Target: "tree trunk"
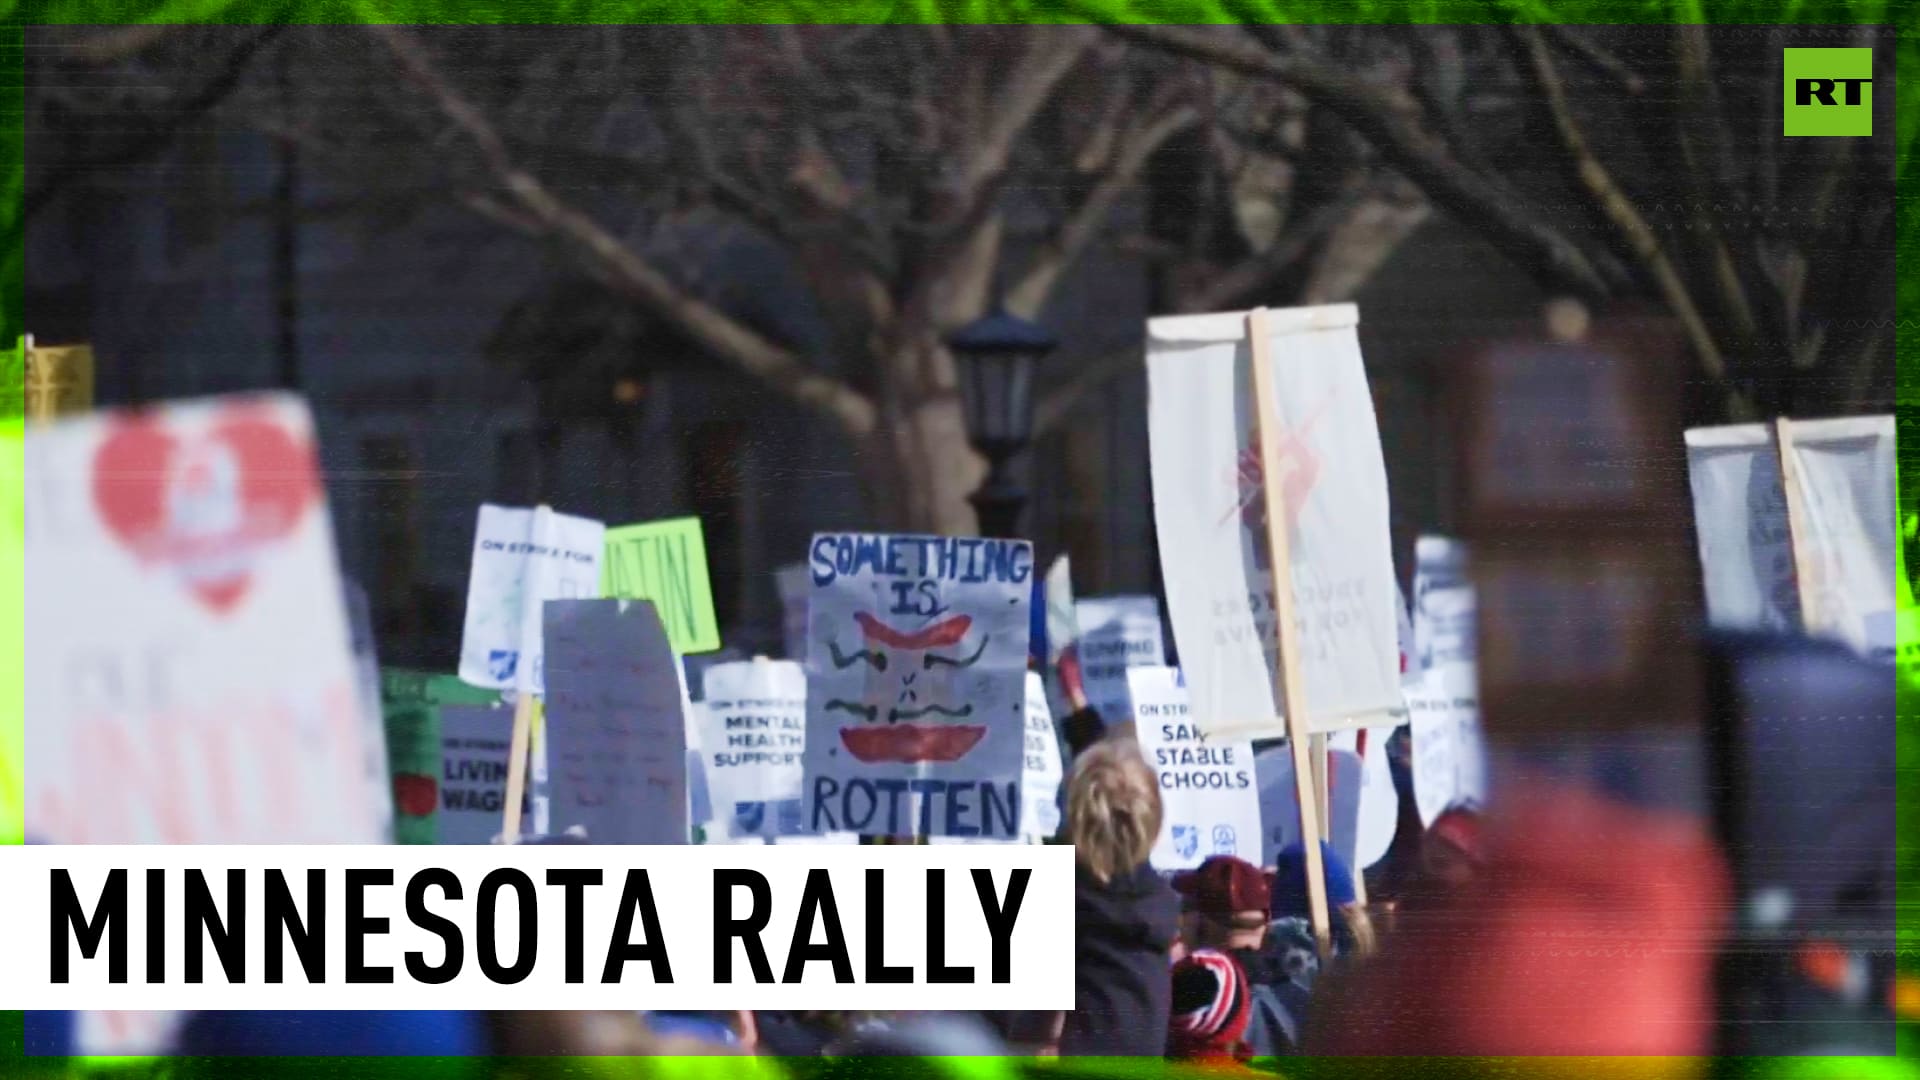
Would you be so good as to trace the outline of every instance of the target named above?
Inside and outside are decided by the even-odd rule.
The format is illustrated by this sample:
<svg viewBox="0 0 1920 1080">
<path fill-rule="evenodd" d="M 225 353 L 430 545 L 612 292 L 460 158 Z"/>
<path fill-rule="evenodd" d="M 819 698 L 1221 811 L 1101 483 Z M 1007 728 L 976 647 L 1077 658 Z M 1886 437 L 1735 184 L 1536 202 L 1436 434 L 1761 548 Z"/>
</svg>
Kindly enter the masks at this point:
<svg viewBox="0 0 1920 1080">
<path fill-rule="evenodd" d="M 891 455 L 895 483 L 893 498 L 900 527 L 913 531 L 962 536 L 977 535 L 978 521 L 968 497 L 984 478 L 984 465 L 968 439 L 963 412 L 956 395 L 924 399 L 918 406 L 884 422 L 878 437 Z"/>
</svg>

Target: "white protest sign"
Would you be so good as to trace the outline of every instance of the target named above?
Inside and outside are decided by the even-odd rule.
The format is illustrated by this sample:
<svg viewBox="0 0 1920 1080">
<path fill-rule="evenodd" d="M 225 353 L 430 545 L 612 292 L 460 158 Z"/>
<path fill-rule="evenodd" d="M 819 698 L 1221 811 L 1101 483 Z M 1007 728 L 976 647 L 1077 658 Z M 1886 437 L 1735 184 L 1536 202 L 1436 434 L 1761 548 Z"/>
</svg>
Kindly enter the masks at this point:
<svg viewBox="0 0 1920 1080">
<path fill-rule="evenodd" d="M 1475 668 L 1469 664 L 1448 664 L 1428 669 L 1408 691 L 1411 732 L 1411 774 L 1416 804 L 1423 825 L 1428 825 L 1448 808 L 1461 803 L 1484 805 L 1486 798 L 1486 752 L 1480 728 Z"/>
<path fill-rule="evenodd" d="M 1050 666 L 1057 664 L 1062 653 L 1076 643 L 1079 637 L 1079 621 L 1071 578 L 1071 567 L 1069 557 L 1064 554 L 1057 556 L 1048 569 L 1043 582 L 1046 610 L 1045 625 L 1047 637 L 1047 661 Z"/>
<path fill-rule="evenodd" d="M 1165 871 L 1193 868 L 1210 855 L 1234 855 L 1251 861 L 1261 854 L 1261 815 L 1253 755 L 1249 741 L 1203 737 L 1190 714 L 1188 692 L 1177 668 L 1131 668 L 1128 673 L 1136 734 L 1144 756 L 1157 778 L 1163 802 L 1163 828 L 1149 861 L 1154 868 Z"/>
<path fill-rule="evenodd" d="M 1709 621 L 1724 628 L 1796 631 L 1837 638 L 1866 655 L 1892 658 L 1895 619 L 1894 424 L 1890 415 L 1693 429 L 1686 432 L 1695 517 Z M 1791 468 L 1783 476 L 1779 431 L 1786 431 Z M 1799 536 L 1788 510 L 1797 502 Z"/>
<path fill-rule="evenodd" d="M 1414 594 L 1410 614 L 1416 657 L 1408 669 L 1409 682 L 1419 672 L 1442 664 L 1473 663 L 1477 654 L 1475 593 L 1467 572 L 1467 550 L 1464 542 L 1431 535 L 1417 538 L 1415 550 Z"/>
<path fill-rule="evenodd" d="M 1152 596 L 1115 596 L 1084 598 L 1075 604 L 1079 635 L 1078 651 L 1084 688 L 1089 702 L 1108 724 L 1124 721 L 1131 713 L 1127 685 L 1128 668 L 1165 666 L 1166 658 L 1162 625 L 1157 603 Z"/>
<path fill-rule="evenodd" d="M 815 536 L 809 558 L 808 719 L 805 760 L 808 832 L 1009 837 L 1019 832 L 1032 567 L 1032 546 L 1022 540 L 832 533 Z"/>
<path fill-rule="evenodd" d="M 1773 432 L 1768 425 L 1746 424 L 1688 430 L 1685 435 L 1708 622 L 1729 629 L 1796 631 L 1800 628 L 1800 611 L 1784 489 Z"/>
<path fill-rule="evenodd" d="M 437 844 L 489 844 L 499 833 L 506 788 L 513 710 L 485 705 L 439 705 L 442 766 L 439 788 L 439 809 L 435 819 Z M 532 815 L 532 789 L 523 794 L 523 812 Z"/>
<path fill-rule="evenodd" d="M 53 844 L 377 843 L 384 838 L 377 814 L 387 783 L 369 778 L 365 701 L 349 650 L 350 635 L 310 416 L 297 397 L 269 394 L 183 402 L 138 412 L 104 412 L 29 428 L 24 441 L 24 696 L 24 831 L 29 840 Z M 178 1017 L 156 1014 L 84 1014 L 76 1020 L 79 1050 L 90 1055 L 163 1053 Z"/>
<path fill-rule="evenodd" d="M 1864 655 L 1891 661 L 1895 654 L 1895 561 L 1900 557 L 1895 524 L 1895 428 L 1893 416 L 1870 416 L 1784 423 L 1792 459 L 1790 479 L 1796 481 L 1804 534 L 1795 540 L 1804 547 L 1801 563 L 1812 571 L 1804 589 L 1809 631 L 1837 638 Z"/>
<path fill-rule="evenodd" d="M 650 603 L 636 599 L 549 600 L 544 607 L 547 684 L 546 726 L 551 778 L 551 828 L 555 833 L 582 826 L 595 844 L 681 844 L 689 841 L 688 752 L 681 675 L 661 621 Z"/>
<path fill-rule="evenodd" d="M 1359 793 L 1351 852 L 1348 865 L 1362 868 L 1370 867 L 1383 858 L 1391 846 L 1399 824 L 1399 796 L 1394 786 L 1386 748 L 1392 729 L 1380 728 L 1367 731 L 1337 733 L 1329 737 L 1329 745 L 1336 750 L 1353 753 L 1359 764 L 1358 786 Z M 1350 783 L 1348 777 L 1340 776 L 1334 780 L 1336 793 Z"/>
<path fill-rule="evenodd" d="M 541 657 L 541 604 L 546 600 L 597 597 L 600 593 L 600 565 L 604 544 L 604 525 L 593 520 L 556 513 L 549 508 L 515 509 L 486 504 L 479 509 L 458 674 L 471 685 L 496 689 L 525 689 L 537 694 L 544 692 Z"/>
<path fill-rule="evenodd" d="M 1018 838 L 989 840 L 937 836 L 928 838 L 932 844 L 973 843 L 1043 843 L 1058 834 L 1061 824 L 1059 793 L 1065 776 L 1059 742 L 1042 679 L 1033 671 L 1027 675 L 1026 721 L 1021 822 Z"/>
<path fill-rule="evenodd" d="M 1148 324 L 1149 421 L 1154 510 L 1172 629 L 1200 725 L 1211 733 L 1283 735 L 1282 706 L 1275 698 L 1275 614 L 1266 530 L 1266 505 L 1244 313 L 1152 319 Z M 1287 516 L 1300 663 L 1312 731 L 1390 724 L 1402 707 L 1385 466 L 1356 334 L 1357 310 L 1350 304 L 1269 312 L 1280 458 L 1288 472 L 1278 480 Z"/>
<path fill-rule="evenodd" d="M 762 659 L 713 665 L 703 672 L 703 719 L 700 746 L 715 816 L 735 836 L 761 834 L 738 819 L 742 812 L 755 813 L 751 808 L 800 798 L 806 728 L 806 675 L 801 663 Z"/>
<path fill-rule="evenodd" d="M 1276 855 L 1283 847 L 1301 842 L 1301 831 L 1290 750 L 1284 745 L 1266 748 L 1255 757 L 1260 815 L 1264 831 L 1260 853 L 1261 865 L 1275 865 Z M 1359 756 L 1350 749 L 1328 749 L 1329 787 L 1329 843 L 1349 867 L 1354 864 L 1362 787 L 1359 782 L 1363 769 Z"/>
</svg>

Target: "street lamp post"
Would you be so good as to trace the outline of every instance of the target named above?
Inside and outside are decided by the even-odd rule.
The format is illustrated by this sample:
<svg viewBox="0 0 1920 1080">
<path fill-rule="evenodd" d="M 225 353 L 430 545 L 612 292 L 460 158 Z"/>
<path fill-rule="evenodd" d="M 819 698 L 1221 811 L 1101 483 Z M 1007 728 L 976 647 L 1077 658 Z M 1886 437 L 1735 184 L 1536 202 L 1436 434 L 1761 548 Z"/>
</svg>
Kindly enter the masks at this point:
<svg viewBox="0 0 1920 1080">
<path fill-rule="evenodd" d="M 1057 340 L 1043 328 L 999 308 L 953 333 L 947 343 L 957 359 L 969 439 L 989 464 L 988 477 L 970 497 L 978 515 L 982 536 L 1013 539 L 1020 533 L 1019 519 L 1028 495 L 1012 475 L 1010 464 L 1030 443 L 1033 431 L 1035 370 L 1039 361 L 1057 346 Z"/>
</svg>

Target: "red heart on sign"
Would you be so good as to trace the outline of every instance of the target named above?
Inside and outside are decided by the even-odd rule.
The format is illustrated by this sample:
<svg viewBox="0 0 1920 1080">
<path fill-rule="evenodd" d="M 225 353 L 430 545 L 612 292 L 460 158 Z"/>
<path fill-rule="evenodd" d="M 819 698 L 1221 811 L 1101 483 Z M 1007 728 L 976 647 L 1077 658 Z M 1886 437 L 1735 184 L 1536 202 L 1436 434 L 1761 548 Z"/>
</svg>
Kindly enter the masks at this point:
<svg viewBox="0 0 1920 1080">
<path fill-rule="evenodd" d="M 243 406 L 228 409 L 207 430 L 193 435 L 175 435 L 158 416 L 138 415 L 118 421 L 94 456 L 92 494 L 102 521 L 142 564 L 170 569 L 214 614 L 225 614 L 243 599 L 251 585 L 255 566 L 267 549 L 292 533 L 319 491 L 311 447 L 267 409 Z"/>
</svg>

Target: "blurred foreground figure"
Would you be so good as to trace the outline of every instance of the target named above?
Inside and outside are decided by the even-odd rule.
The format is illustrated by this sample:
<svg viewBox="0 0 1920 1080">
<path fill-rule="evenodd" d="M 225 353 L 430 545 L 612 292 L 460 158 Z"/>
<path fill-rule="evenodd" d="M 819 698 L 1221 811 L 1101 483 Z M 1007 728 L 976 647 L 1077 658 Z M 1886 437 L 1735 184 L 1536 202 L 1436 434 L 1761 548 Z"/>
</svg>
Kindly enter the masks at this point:
<svg viewBox="0 0 1920 1080">
<path fill-rule="evenodd" d="M 1727 909 L 1728 886 L 1721 860 L 1702 828 L 1691 821 L 1643 813 L 1565 786 L 1522 781 L 1506 786 L 1484 824 L 1483 862 L 1472 887 L 1435 899 L 1450 933 L 1396 938 L 1371 964 L 1321 988 L 1306 1038 L 1307 1053 L 1333 1055 L 1700 1055 L 1711 1051 L 1713 1034 L 1712 968 Z"/>
<path fill-rule="evenodd" d="M 1163 1056 L 1171 998 L 1169 953 L 1178 934 L 1179 904 L 1173 890 L 1146 864 L 1162 823 L 1162 807 L 1156 779 L 1135 740 L 1107 736 L 1077 757 L 1069 783 L 1067 829 L 1076 854 L 1075 949 L 1075 1009 L 1065 1020 L 1058 1051 L 1064 1056 Z"/>
</svg>

